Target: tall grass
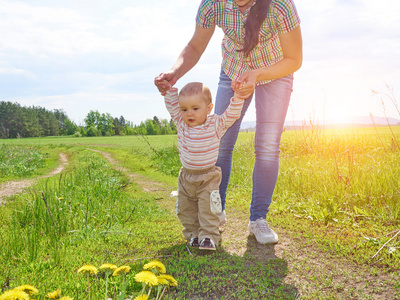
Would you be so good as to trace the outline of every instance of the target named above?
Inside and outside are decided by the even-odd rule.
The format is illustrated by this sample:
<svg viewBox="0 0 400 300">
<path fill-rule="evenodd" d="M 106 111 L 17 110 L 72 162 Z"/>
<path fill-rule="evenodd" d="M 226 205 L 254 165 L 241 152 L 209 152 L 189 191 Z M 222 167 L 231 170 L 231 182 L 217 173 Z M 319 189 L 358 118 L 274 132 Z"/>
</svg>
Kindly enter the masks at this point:
<svg viewBox="0 0 400 300">
<path fill-rule="evenodd" d="M 79 162 L 71 173 L 63 173 L 54 178 L 44 179 L 27 194 L 17 196 L 14 200 L 10 200 L 0 209 L 0 270 L 1 278 L 11 278 L 13 286 L 30 283 L 35 285 L 45 292 L 60 288 L 73 294 L 76 299 L 85 299 L 84 284 L 76 273 L 79 267 L 86 263 L 99 265 L 106 262 L 121 264 L 130 260 L 133 270 L 139 269 L 140 257 L 148 256 L 148 246 L 153 244 L 152 251 L 156 251 L 177 240 L 180 233 L 177 227 L 168 237 L 154 227 L 163 226 L 167 228 L 174 216 L 166 216 L 162 209 L 158 207 L 151 195 L 132 194 L 124 190 L 128 179 L 107 164 L 98 154 L 88 150 L 74 151 L 75 162 Z M 140 290 L 134 280 L 130 279 L 129 292 Z M 101 294 L 104 299 L 104 291 L 98 285 L 95 299 L 100 299 Z M 172 241 L 166 240 L 174 236 Z"/>
<path fill-rule="evenodd" d="M 0 178 L 5 177 L 25 177 L 33 174 L 36 170 L 44 165 L 45 161 L 46 155 L 37 149 L 32 147 L 12 146 L 6 145 L 2 144 L 4 145 L 0 145 Z"/>
<path fill-rule="evenodd" d="M 376 260 L 375 254 L 382 246 L 386 250 L 380 252 L 379 262 L 383 265 L 398 266 L 400 262 L 399 250 L 400 241 L 390 236 L 398 233 L 400 221 L 400 149 L 392 142 L 400 138 L 400 127 L 384 127 L 353 129 L 330 130 L 316 126 L 309 129 L 284 132 L 281 145 L 279 176 L 268 218 L 273 221 L 272 226 L 276 225 L 299 232 L 321 245 L 327 246 L 330 251 L 339 251 L 344 255 L 353 255 L 355 260 L 369 261 L 372 257 Z M 252 175 L 254 163 L 254 133 L 240 133 L 234 150 L 232 170 L 227 195 L 227 204 L 228 214 L 237 211 L 248 213 L 252 192 Z M 170 150 L 169 154 L 177 157 L 177 153 Z"/>
<path fill-rule="evenodd" d="M 325 223 L 334 222 L 342 222 L 350 224 L 364 220 L 375 220 L 389 224 L 400 222 L 400 186 L 398 178 L 400 178 L 400 148 L 393 146 L 393 140 L 400 138 L 400 128 L 375 128 L 328 130 L 316 126 L 311 129 L 305 129 L 285 132 L 282 138 L 280 160 L 280 172 L 271 209 L 276 212 L 280 213 L 289 211 L 298 216 Z M 230 198 L 243 198 L 248 204 L 251 200 L 252 176 L 254 161 L 254 133 L 241 133 L 235 147 L 230 185 Z M 180 166 L 178 155 L 177 146 L 169 146 L 152 155 L 155 165 L 166 174 L 176 176 Z"/>
<path fill-rule="evenodd" d="M 362 219 L 372 219 L 388 223 L 400 223 L 400 187 L 398 179 L 400 175 L 400 150 L 391 146 L 392 135 L 381 129 L 382 144 L 374 134 L 357 134 L 347 131 L 329 131 L 320 130 L 314 133 L 304 130 L 300 132 L 288 132 L 283 135 L 281 147 L 280 172 L 274 196 L 274 202 L 270 209 L 278 213 L 290 211 L 298 216 L 326 223 L 331 222 L 343 222 L 351 224 Z M 252 187 L 251 178 L 254 161 L 254 150 L 252 141 L 237 144 L 234 154 L 234 162 L 230 184 L 233 191 L 240 197 L 249 199 Z M 292 138 L 296 133 L 298 138 Z"/>
<path fill-rule="evenodd" d="M 59 248 L 59 242 L 62 237 L 67 235 L 74 236 L 86 236 L 95 228 L 106 230 L 105 224 L 98 224 L 99 220 L 103 220 L 102 216 L 106 215 L 108 220 L 113 222 L 120 221 L 121 212 L 126 208 L 116 207 L 112 204 L 121 196 L 121 182 L 112 169 L 106 167 L 105 162 L 92 156 L 83 156 L 80 167 L 76 169 L 74 173 L 60 176 L 58 181 L 44 181 L 38 189 L 27 195 L 27 205 L 23 202 L 18 202 L 10 216 L 9 238 L 8 245 L 3 251 L 6 259 L 23 256 L 27 246 L 29 250 L 29 261 L 37 259 L 38 248 L 45 247 L 51 248 L 54 261 L 58 262 L 60 253 Z"/>
<path fill-rule="evenodd" d="M 181 163 L 179 157 L 179 151 L 177 146 L 172 146 L 160 149 L 150 157 L 155 162 L 154 166 L 160 170 L 163 174 L 169 175 L 177 177 L 179 175 L 179 171 L 181 167 Z"/>
</svg>

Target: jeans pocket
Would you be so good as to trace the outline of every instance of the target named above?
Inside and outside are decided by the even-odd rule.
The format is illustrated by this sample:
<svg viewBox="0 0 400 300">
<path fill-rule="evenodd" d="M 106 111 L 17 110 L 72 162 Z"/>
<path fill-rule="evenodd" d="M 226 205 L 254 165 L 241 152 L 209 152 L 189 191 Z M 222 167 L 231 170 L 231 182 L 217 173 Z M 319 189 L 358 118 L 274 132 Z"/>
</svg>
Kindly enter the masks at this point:
<svg viewBox="0 0 400 300">
<path fill-rule="evenodd" d="M 219 192 L 219 190 L 212 190 L 210 196 L 210 208 L 212 213 L 214 214 L 218 214 L 222 212 L 222 207 L 221 200 Z"/>
</svg>

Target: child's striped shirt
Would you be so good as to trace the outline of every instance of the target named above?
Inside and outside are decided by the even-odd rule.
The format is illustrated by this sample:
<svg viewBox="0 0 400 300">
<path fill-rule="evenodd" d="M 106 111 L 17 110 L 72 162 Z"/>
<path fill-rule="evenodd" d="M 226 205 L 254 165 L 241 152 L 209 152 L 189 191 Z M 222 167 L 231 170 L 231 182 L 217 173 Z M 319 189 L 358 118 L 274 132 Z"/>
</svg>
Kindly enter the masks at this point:
<svg viewBox="0 0 400 300">
<path fill-rule="evenodd" d="M 184 167 L 190 169 L 196 169 L 207 168 L 215 165 L 218 157 L 219 147 L 220 140 L 226 131 L 240 116 L 244 101 L 236 102 L 231 101 L 229 106 L 222 115 L 208 115 L 205 123 L 197 126 L 190 126 L 183 122 L 180 112 L 180 108 L 178 102 L 178 92 L 176 88 L 172 88 L 165 96 L 165 104 L 177 128 L 179 153 L 181 162 Z"/>
</svg>

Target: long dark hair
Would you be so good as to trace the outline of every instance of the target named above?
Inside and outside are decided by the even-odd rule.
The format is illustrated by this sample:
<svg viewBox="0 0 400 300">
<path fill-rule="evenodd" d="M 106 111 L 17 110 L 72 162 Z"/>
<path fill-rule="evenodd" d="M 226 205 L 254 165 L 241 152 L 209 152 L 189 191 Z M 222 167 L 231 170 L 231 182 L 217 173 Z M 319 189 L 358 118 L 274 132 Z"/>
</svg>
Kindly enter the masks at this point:
<svg viewBox="0 0 400 300">
<path fill-rule="evenodd" d="M 261 26 L 267 15 L 271 1 L 272 0 L 256 0 L 256 2 L 251 8 L 245 24 L 244 26 L 245 32 L 244 45 L 243 49 L 240 50 L 244 52 L 246 58 L 257 44 L 259 41 L 259 33 Z"/>
</svg>

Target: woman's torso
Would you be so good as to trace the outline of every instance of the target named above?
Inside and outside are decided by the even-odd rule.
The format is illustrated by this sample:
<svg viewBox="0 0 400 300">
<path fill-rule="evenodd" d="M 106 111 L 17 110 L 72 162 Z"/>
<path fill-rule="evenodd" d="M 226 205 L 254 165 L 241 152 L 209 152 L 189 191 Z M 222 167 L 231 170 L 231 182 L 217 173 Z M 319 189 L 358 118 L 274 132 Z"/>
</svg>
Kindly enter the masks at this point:
<svg viewBox="0 0 400 300">
<path fill-rule="evenodd" d="M 269 9 L 266 19 L 263 22 L 259 31 L 259 42 L 246 58 L 242 49 L 243 49 L 245 32 L 244 25 L 248 16 L 250 8 L 243 13 L 239 9 L 234 0 L 203 0 L 200 5 L 196 19 L 197 24 L 202 27 L 208 28 L 215 25 L 221 28 L 225 34 L 222 43 L 222 67 L 226 74 L 232 79 L 237 79 L 240 75 L 249 70 L 263 68 L 274 64 L 282 59 L 283 55 L 278 36 L 281 33 L 289 32 L 299 25 L 300 20 L 292 0 L 272 0 Z M 258 84 L 263 84 L 268 82 L 261 82 Z"/>
</svg>

